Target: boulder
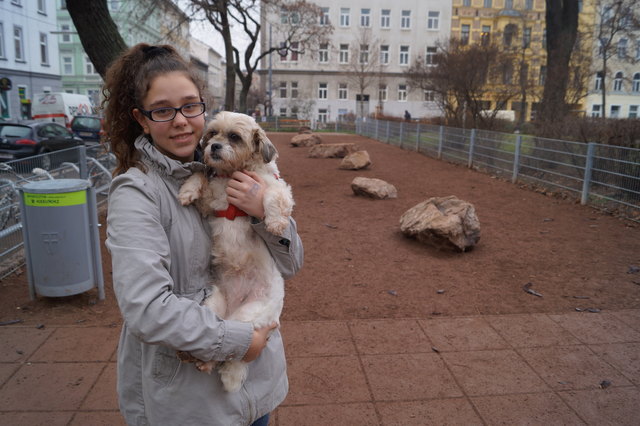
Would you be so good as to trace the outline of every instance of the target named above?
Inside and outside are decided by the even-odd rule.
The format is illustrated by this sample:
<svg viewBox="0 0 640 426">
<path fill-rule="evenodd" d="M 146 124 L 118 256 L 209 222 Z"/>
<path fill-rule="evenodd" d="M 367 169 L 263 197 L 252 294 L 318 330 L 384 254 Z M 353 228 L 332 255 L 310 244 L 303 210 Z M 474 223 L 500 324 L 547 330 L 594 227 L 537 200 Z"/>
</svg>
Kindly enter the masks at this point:
<svg viewBox="0 0 640 426">
<path fill-rule="evenodd" d="M 473 205 L 454 196 L 438 197 L 431 198 L 415 206 L 404 213 L 400 219 L 400 228 L 402 233 L 409 237 L 415 238 L 420 242 L 440 248 L 451 249 L 455 251 L 464 252 L 472 249 L 480 239 L 480 224 Z"/>
<path fill-rule="evenodd" d="M 356 144 L 352 143 L 339 143 L 337 144 L 318 144 L 311 147 L 309 151 L 309 157 L 314 158 L 342 158 L 351 153 L 357 150 Z"/>
<path fill-rule="evenodd" d="M 366 150 L 362 150 L 351 153 L 344 157 L 340 165 L 339 164 L 339 169 L 356 170 L 362 169 L 368 167 L 371 163 L 370 156 Z"/>
<path fill-rule="evenodd" d="M 292 146 L 297 147 L 307 147 L 316 145 L 321 143 L 321 138 L 317 135 L 310 133 L 301 133 L 292 137 L 290 142 Z"/>
<path fill-rule="evenodd" d="M 305 133 L 309 134 L 313 132 L 309 126 L 301 126 L 298 131 L 298 133 L 302 134 Z"/>
<path fill-rule="evenodd" d="M 381 179 L 371 178 L 357 177 L 351 182 L 351 187 L 355 195 L 363 196 L 376 199 L 397 198 L 397 191 L 394 186 Z"/>
</svg>

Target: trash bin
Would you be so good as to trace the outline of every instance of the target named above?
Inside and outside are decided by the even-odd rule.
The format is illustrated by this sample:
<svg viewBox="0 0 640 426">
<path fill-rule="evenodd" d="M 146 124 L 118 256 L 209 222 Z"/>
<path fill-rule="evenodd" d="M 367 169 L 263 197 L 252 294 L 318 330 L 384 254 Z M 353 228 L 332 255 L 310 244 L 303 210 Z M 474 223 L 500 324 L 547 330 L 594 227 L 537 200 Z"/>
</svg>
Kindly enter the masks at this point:
<svg viewBox="0 0 640 426">
<path fill-rule="evenodd" d="M 21 189 L 21 208 L 25 253 L 28 275 L 30 296 L 33 301 L 37 294 L 48 297 L 60 297 L 78 294 L 97 287 L 100 299 L 104 299 L 104 284 L 101 261 L 96 200 L 95 192 L 86 180 L 78 179 L 58 179 L 27 183 Z"/>
</svg>

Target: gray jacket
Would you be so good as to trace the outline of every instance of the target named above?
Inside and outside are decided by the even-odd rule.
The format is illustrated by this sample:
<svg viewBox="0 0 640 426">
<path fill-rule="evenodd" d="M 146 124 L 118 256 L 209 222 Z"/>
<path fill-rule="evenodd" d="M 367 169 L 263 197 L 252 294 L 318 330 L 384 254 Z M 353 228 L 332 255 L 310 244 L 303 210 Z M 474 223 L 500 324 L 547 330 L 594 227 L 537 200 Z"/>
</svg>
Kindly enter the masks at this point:
<svg viewBox="0 0 640 426">
<path fill-rule="evenodd" d="M 203 360 L 221 360 L 242 358 L 248 349 L 252 336 L 252 324 L 222 320 L 200 304 L 210 289 L 210 232 L 208 224 L 193 207 L 182 207 L 176 197 L 181 184 L 194 172 L 205 168 L 198 162 L 184 164 L 163 155 L 144 137 L 139 137 L 135 143 L 148 170 L 144 173 L 135 167 L 113 180 L 109 196 L 107 245 L 112 257 L 114 290 L 124 321 L 118 351 L 118 392 L 120 409 L 129 425 L 246 425 L 277 407 L 286 396 L 288 389 L 284 351 L 280 333 L 276 331 L 257 360 L 251 362 L 247 381 L 238 393 L 224 392 L 217 372 L 210 375 L 197 371 L 193 364 L 182 364 L 175 355 L 177 350 L 186 351 Z M 251 226 L 264 239 L 285 279 L 294 275 L 302 265 L 303 249 L 293 219 L 284 239 L 268 233 L 260 222 Z"/>
</svg>

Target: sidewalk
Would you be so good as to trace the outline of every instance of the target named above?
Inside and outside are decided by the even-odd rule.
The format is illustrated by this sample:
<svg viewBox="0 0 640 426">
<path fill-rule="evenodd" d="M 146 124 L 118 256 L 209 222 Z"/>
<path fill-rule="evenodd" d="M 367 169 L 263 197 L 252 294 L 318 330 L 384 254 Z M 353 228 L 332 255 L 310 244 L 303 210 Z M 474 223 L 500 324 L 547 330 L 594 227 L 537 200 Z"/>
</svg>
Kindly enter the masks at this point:
<svg viewBox="0 0 640 426">
<path fill-rule="evenodd" d="M 536 314 L 428 319 L 325 321 L 289 321 L 282 324 L 289 364 L 290 394 L 272 417 L 271 425 L 288 426 L 317 425 L 403 425 L 548 424 L 633 425 L 640 420 L 640 309 L 594 313 Z M 40 329 L 18 325 L 0 326 L 0 425 L 123 425 L 117 408 L 115 389 L 115 356 L 119 327 L 84 327 L 80 324 L 76 327 L 48 327 Z"/>
</svg>

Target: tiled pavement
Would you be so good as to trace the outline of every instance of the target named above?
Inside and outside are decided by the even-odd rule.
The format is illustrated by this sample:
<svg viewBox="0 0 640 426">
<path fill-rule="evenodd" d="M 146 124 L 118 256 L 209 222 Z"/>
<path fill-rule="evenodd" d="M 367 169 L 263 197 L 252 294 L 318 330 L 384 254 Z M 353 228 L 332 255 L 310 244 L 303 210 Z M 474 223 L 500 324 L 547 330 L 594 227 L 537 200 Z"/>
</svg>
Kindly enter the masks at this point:
<svg viewBox="0 0 640 426">
<path fill-rule="evenodd" d="M 544 314 L 422 319 L 286 322 L 282 324 L 289 365 L 290 395 L 273 416 L 270 424 L 285 426 L 322 425 L 525 425 L 578 424 L 601 425 L 640 425 L 640 309 L 615 312 Z M 0 425 L 123 425 L 117 409 L 115 390 L 115 352 L 119 330 L 115 328 L 79 327 L 82 333 L 67 327 L 39 329 L 21 326 L 0 327 Z"/>
</svg>

